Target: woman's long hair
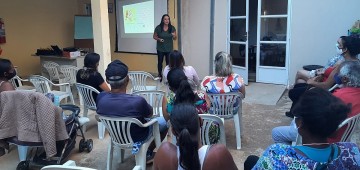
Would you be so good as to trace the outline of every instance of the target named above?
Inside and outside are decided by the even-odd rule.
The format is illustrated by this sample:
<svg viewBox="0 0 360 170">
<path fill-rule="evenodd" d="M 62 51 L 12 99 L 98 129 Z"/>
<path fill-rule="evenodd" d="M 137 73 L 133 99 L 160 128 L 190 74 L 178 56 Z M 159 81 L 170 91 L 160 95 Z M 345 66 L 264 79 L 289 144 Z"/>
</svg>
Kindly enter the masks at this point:
<svg viewBox="0 0 360 170">
<path fill-rule="evenodd" d="M 170 90 L 172 90 L 175 94 L 175 99 L 174 104 L 183 103 L 189 103 L 194 104 L 197 99 L 198 101 L 199 97 L 196 95 L 195 95 L 187 78 L 183 70 L 178 68 L 170 70 L 167 76 L 168 81 Z"/>
<path fill-rule="evenodd" d="M 161 23 L 159 24 L 161 29 L 161 33 L 163 31 L 164 21 L 163 21 L 166 16 L 170 19 L 169 20 L 168 28 L 167 32 L 172 33 L 172 27 L 170 17 L 168 14 L 164 14 L 161 19 Z"/>
<path fill-rule="evenodd" d="M 191 104 L 187 103 L 181 103 L 175 105 L 172 112 L 170 119 L 174 135 L 176 136 L 179 149 L 180 153 L 179 160 L 179 164 L 183 169 L 188 170 L 200 170 L 201 166 L 200 164 L 198 152 L 199 146 L 199 118 L 195 106 Z"/>
<path fill-rule="evenodd" d="M 169 65 L 170 69 L 179 68 L 183 69 L 184 65 L 185 65 L 185 61 L 182 54 L 179 51 L 175 50 L 169 53 Z"/>
<path fill-rule="evenodd" d="M 90 76 L 91 74 L 95 74 L 97 71 L 97 64 L 99 63 L 100 59 L 100 55 L 96 53 L 90 53 L 86 55 L 84 59 L 84 68 L 79 70 L 80 74 L 80 78 L 83 79 L 87 80 Z"/>
</svg>

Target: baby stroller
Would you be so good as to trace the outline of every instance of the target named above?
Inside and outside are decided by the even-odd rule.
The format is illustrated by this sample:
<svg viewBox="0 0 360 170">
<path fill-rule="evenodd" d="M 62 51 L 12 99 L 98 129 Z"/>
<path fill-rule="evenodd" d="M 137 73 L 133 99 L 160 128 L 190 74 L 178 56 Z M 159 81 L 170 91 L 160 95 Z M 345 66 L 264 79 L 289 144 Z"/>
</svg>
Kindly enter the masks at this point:
<svg viewBox="0 0 360 170">
<path fill-rule="evenodd" d="M 80 124 L 79 119 L 80 107 L 73 105 L 62 105 L 60 106 L 63 110 L 63 118 L 65 122 L 66 130 L 69 136 L 69 138 L 65 140 L 61 141 L 57 141 L 56 144 L 57 154 L 53 157 L 47 160 L 45 151 L 41 147 L 44 145 L 40 142 L 22 142 L 18 141 L 14 138 L 9 139 L 8 142 L 23 146 L 36 147 L 35 155 L 31 151 L 29 155 L 33 155 L 32 158 L 28 158 L 28 155 L 25 161 L 21 161 L 17 166 L 17 170 L 25 170 L 29 169 L 30 163 L 40 166 L 59 164 L 66 162 L 66 159 L 74 148 L 76 143 L 77 131 L 79 128 L 82 138 L 79 143 L 79 152 L 83 152 L 86 149 L 89 153 L 93 147 L 93 142 L 91 138 L 86 140 Z"/>
</svg>

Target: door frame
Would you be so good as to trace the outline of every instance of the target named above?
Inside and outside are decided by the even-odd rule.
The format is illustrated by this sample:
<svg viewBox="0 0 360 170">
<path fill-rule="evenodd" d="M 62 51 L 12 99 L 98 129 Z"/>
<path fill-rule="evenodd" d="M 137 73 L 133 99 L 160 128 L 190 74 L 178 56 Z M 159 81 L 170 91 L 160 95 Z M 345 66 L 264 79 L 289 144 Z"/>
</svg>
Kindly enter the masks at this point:
<svg viewBox="0 0 360 170">
<path fill-rule="evenodd" d="M 232 65 L 233 69 L 233 72 L 239 74 L 243 79 L 245 84 L 247 85 L 248 83 L 248 47 L 249 23 L 249 0 L 245 0 L 246 6 L 246 11 L 245 16 L 231 16 L 231 0 L 228 0 L 227 21 L 227 39 L 226 43 L 227 53 L 230 54 L 230 44 L 240 44 L 245 45 L 245 66 Z M 246 25 L 246 40 L 245 42 L 237 41 L 231 41 L 230 38 L 230 29 L 231 19 L 245 19 Z"/>
<path fill-rule="evenodd" d="M 288 1 L 287 10 L 287 14 L 285 15 L 269 15 L 265 16 L 261 14 L 262 4 L 262 0 L 258 0 L 258 6 L 257 27 L 257 35 L 256 68 L 256 82 L 268 83 L 275 84 L 281 84 L 285 85 L 289 84 L 289 78 L 290 56 L 290 48 L 291 28 L 291 14 L 292 0 L 286 0 Z M 262 41 L 260 40 L 261 28 L 261 19 L 264 18 L 287 18 L 286 41 Z M 262 66 L 260 66 L 260 41 L 264 44 L 286 44 L 285 67 Z M 265 72 L 273 76 L 266 78 L 268 77 L 260 74 L 263 72 Z M 283 76 L 282 80 L 277 80 L 273 78 L 279 77 Z M 276 74 L 275 76 L 273 75 Z"/>
</svg>

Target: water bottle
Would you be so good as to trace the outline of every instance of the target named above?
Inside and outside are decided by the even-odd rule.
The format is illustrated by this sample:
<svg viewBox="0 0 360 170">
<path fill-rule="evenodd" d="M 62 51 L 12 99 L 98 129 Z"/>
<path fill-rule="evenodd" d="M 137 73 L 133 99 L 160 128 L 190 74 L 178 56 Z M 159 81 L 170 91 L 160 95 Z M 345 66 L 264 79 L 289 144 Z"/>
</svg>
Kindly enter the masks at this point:
<svg viewBox="0 0 360 170">
<path fill-rule="evenodd" d="M 56 106 L 60 106 L 60 102 L 59 97 L 60 96 L 54 95 L 54 105 Z"/>
</svg>

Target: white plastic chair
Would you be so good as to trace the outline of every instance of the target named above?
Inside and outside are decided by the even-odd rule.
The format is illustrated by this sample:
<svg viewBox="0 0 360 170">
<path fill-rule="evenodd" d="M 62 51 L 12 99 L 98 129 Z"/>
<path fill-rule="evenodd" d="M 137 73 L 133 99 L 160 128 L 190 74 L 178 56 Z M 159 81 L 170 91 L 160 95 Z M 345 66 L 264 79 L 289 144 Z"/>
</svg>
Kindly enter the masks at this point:
<svg viewBox="0 0 360 170">
<path fill-rule="evenodd" d="M 236 137 L 237 149 L 241 149 L 241 132 L 242 104 L 242 94 L 238 92 L 230 92 L 232 93 L 217 94 L 207 93 L 208 96 L 211 102 L 211 104 L 210 113 L 214 114 L 220 117 L 221 118 L 226 119 L 233 118 L 234 122 Z M 236 113 L 237 111 L 237 114 L 233 114 Z M 235 106 L 233 105 L 236 104 Z"/>
<path fill-rule="evenodd" d="M 129 73 L 128 74 L 131 81 L 132 86 L 131 93 L 136 91 L 153 90 L 158 90 L 159 82 L 160 82 L 160 78 L 155 78 L 149 73 L 142 71 L 129 71 Z M 157 81 L 157 82 L 156 86 L 148 86 L 147 83 L 147 79 L 154 80 L 152 81 Z"/>
<path fill-rule="evenodd" d="M 360 118 L 360 113 L 352 117 L 345 119 L 339 126 L 337 130 L 338 130 L 346 126 L 346 128 L 341 138 L 340 142 L 350 142 L 351 136 L 353 135 L 355 131 L 358 126 Z"/>
<path fill-rule="evenodd" d="M 76 165 L 75 161 L 69 160 L 62 165 L 49 165 L 42 168 L 40 169 L 43 170 L 97 170 L 95 169 L 85 167 L 81 167 L 77 166 Z"/>
<path fill-rule="evenodd" d="M 162 113 L 162 101 L 165 94 L 165 92 L 157 90 L 152 90 L 148 91 L 136 91 L 131 94 L 142 96 L 146 100 L 149 105 L 153 107 L 153 117 L 156 117 L 163 116 Z"/>
<path fill-rule="evenodd" d="M 63 65 L 59 66 L 60 73 L 61 72 L 64 76 L 64 82 L 66 82 L 70 84 L 70 85 L 74 85 L 76 82 L 76 75 L 79 69 L 79 68 L 76 67 L 72 65 Z"/>
<path fill-rule="evenodd" d="M 68 83 L 55 84 L 51 81 L 45 77 L 38 75 L 32 75 L 29 77 L 29 81 L 33 84 L 36 89 L 36 91 L 44 94 L 49 93 L 51 93 L 55 95 L 55 96 L 59 96 L 59 100 L 65 99 L 68 97 L 70 97 L 71 103 L 75 105 L 74 99 L 72 94 L 70 84 Z M 61 88 L 62 86 L 65 90 L 66 91 L 61 91 L 53 90 L 49 87 L 53 87 L 51 86 L 57 86 Z"/>
<path fill-rule="evenodd" d="M 146 153 L 149 146 L 154 139 L 155 141 L 156 147 L 159 148 L 161 144 L 161 141 L 159 129 L 159 125 L 156 119 L 153 119 L 148 122 L 144 124 L 139 121 L 138 119 L 126 117 L 121 117 L 117 118 L 111 117 L 99 116 L 99 118 L 104 124 L 106 128 L 109 132 L 111 139 L 108 147 L 107 170 L 112 170 L 113 151 L 115 146 L 121 149 L 120 157 L 120 161 L 123 162 L 124 158 L 124 149 L 132 149 L 134 143 L 130 133 L 131 124 L 135 124 L 141 127 L 148 127 L 152 128 L 153 135 L 147 139 L 148 140 L 143 143 L 138 153 L 135 154 L 136 166 L 140 166 L 140 168 L 146 170 Z"/>
<path fill-rule="evenodd" d="M 16 76 L 9 80 L 12 84 L 15 89 L 17 90 L 21 90 L 36 91 L 35 87 L 33 86 L 22 85 L 24 84 L 22 83 L 30 80 L 26 79 L 22 79 L 18 76 L 16 74 Z"/>
<path fill-rule="evenodd" d="M 350 140 L 352 136 L 357 129 L 355 128 L 358 128 L 360 119 L 360 113 L 352 117 L 346 119 L 338 126 L 337 130 L 338 130 L 346 126 L 346 128 L 339 142 L 350 142 Z M 302 143 L 302 137 L 298 133 L 296 141 L 291 143 L 293 146 L 297 145 L 301 145 Z"/>
<path fill-rule="evenodd" d="M 224 144 L 226 147 L 226 142 L 225 133 L 224 124 L 223 120 L 219 117 L 215 115 L 207 114 L 199 114 L 199 118 L 200 117 L 202 121 L 201 132 L 201 136 L 200 136 L 202 143 L 202 145 L 210 145 L 215 143 L 211 143 L 209 135 L 210 128 L 215 124 L 218 126 L 220 134 L 220 138 L 218 142 L 219 143 Z"/>
<path fill-rule="evenodd" d="M 49 79 L 54 82 L 56 82 L 63 83 L 62 78 L 63 80 L 63 75 L 60 75 L 59 72 L 59 64 L 58 64 L 54 62 L 48 61 L 44 61 L 43 67 L 46 69 L 49 75 Z"/>
<path fill-rule="evenodd" d="M 83 105 L 84 109 L 83 110 L 83 115 L 84 117 L 88 117 L 87 115 L 89 109 L 95 111 L 97 110 L 95 100 L 93 96 L 93 93 L 99 94 L 100 93 L 98 90 L 91 86 L 79 83 L 75 83 L 76 87 L 79 93 L 80 99 L 80 105 Z M 104 137 L 105 131 L 105 127 L 102 122 L 98 122 L 98 131 L 99 139 L 103 139 Z"/>
</svg>

